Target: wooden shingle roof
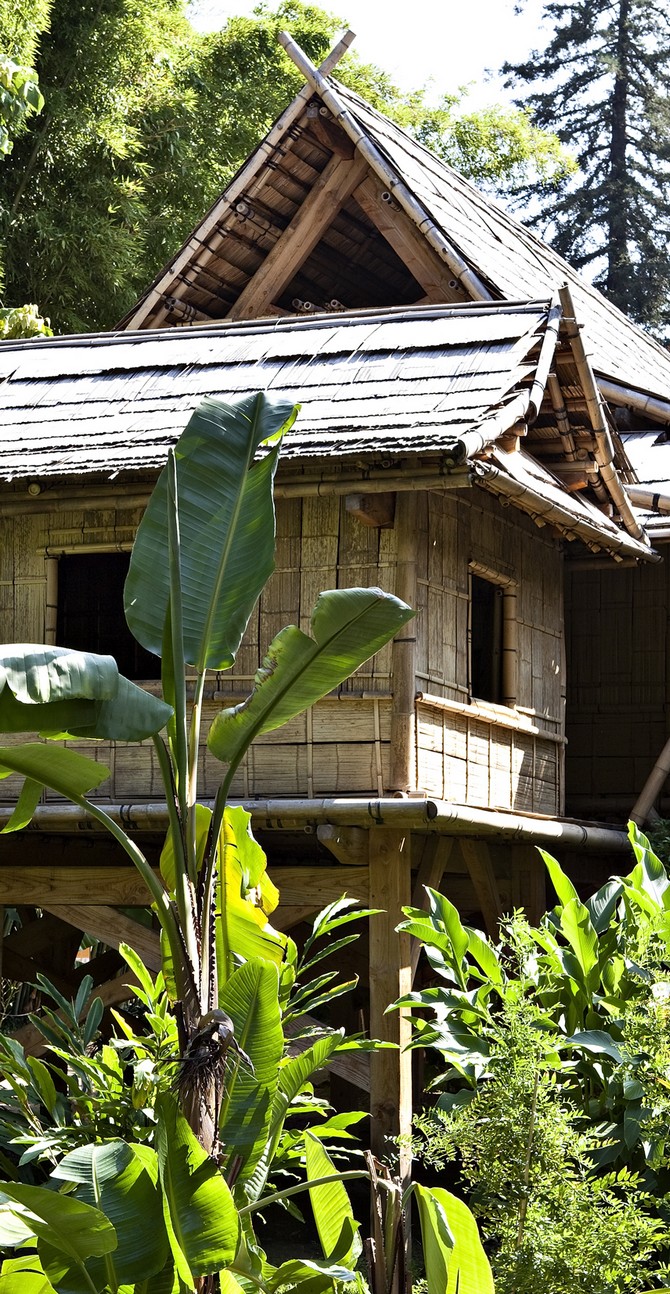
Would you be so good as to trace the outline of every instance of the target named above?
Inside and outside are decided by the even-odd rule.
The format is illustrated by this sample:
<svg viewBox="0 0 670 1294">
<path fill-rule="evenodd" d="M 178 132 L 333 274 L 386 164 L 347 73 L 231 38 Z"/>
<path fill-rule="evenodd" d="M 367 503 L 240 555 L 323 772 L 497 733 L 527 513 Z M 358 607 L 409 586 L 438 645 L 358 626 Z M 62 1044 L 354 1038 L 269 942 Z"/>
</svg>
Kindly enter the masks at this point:
<svg viewBox="0 0 670 1294">
<path fill-rule="evenodd" d="M 0 402 L 5 432 L 0 448 L 0 480 L 105 474 L 160 468 L 194 408 L 205 395 L 230 400 L 261 390 L 301 404 L 301 414 L 284 441 L 283 460 L 451 453 L 462 435 L 491 424 L 491 438 L 506 430 L 505 408 L 535 368 L 530 354 L 536 350 L 547 321 L 548 303 L 523 303 L 504 306 L 402 310 L 230 324 L 210 328 L 46 339 L 37 343 L 6 343 L 0 347 Z"/>
<path fill-rule="evenodd" d="M 472 479 L 543 523 L 550 520 L 564 535 L 622 554 L 649 557 L 649 548 L 633 518 L 617 506 L 616 494 L 604 495 L 594 433 L 569 334 L 572 319 L 564 320 L 557 302 L 532 301 L 419 307 L 234 322 L 205 327 L 56 338 L 0 344 L 0 402 L 5 432 L 0 448 L 0 479 L 17 504 L 27 498 L 29 481 L 47 508 L 50 491 L 67 481 L 97 486 L 116 477 L 128 482 L 157 474 L 191 413 L 205 395 L 229 401 L 261 390 L 301 404 L 300 416 L 285 438 L 282 459 L 284 480 L 291 474 L 297 494 L 306 478 L 341 472 L 362 482 L 372 474 L 397 481 L 392 490 L 420 484 L 428 470 L 435 488 L 455 469 L 470 470 Z M 629 476 L 628 462 L 618 441 L 611 473 Z M 548 397 L 548 374 L 555 362 L 562 422 L 556 416 L 556 390 Z"/>
</svg>

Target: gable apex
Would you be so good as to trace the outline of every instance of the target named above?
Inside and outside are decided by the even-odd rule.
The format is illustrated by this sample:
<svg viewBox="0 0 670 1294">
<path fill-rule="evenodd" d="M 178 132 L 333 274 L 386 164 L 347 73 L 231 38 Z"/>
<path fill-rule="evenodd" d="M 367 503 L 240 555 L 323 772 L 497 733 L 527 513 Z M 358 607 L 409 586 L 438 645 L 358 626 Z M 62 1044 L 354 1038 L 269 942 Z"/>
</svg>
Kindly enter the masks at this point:
<svg viewBox="0 0 670 1294">
<path fill-rule="evenodd" d="M 547 298 L 567 282 L 590 341 L 592 363 L 598 377 L 614 385 L 608 396 L 626 404 L 627 388 L 670 402 L 670 354 L 618 310 L 543 241 L 390 120 L 313 65 L 286 35 L 282 40 L 308 81 L 185 243 L 120 325 L 124 330 L 215 323 L 228 319 L 438 303 Z"/>
</svg>

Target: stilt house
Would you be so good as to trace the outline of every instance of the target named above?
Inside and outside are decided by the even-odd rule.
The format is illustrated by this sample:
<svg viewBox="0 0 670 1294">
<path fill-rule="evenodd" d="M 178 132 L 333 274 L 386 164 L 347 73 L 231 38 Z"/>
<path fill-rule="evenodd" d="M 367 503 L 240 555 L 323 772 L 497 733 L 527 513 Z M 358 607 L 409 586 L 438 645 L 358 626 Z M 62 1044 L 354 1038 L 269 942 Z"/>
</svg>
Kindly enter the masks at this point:
<svg viewBox="0 0 670 1294">
<path fill-rule="evenodd" d="M 2 637 L 114 652 L 124 672 L 156 689 L 157 662 L 136 650 L 122 623 L 121 590 L 133 534 L 166 454 L 201 397 L 278 391 L 303 405 L 286 442 L 277 479 L 277 565 L 232 671 L 211 677 L 207 703 L 211 712 L 246 694 L 270 639 L 287 622 L 306 626 L 321 588 L 379 584 L 418 608 L 411 627 L 309 714 L 257 742 L 239 776 L 234 793 L 250 808 L 282 895 L 278 924 L 290 929 L 344 890 L 383 909 L 358 956 L 371 1032 L 404 1041 L 408 1021 L 383 1009 L 411 984 L 418 953 L 394 931 L 402 905 L 440 883 L 469 919 L 493 932 L 502 913 L 523 903 L 534 918 L 545 908 L 544 878 L 533 845 L 577 851 L 577 875 L 587 883 L 600 867 L 616 867 L 627 843 L 621 829 L 589 821 L 643 781 L 666 729 L 666 652 L 651 628 L 667 614 L 667 574 L 649 537 L 669 538 L 640 507 L 647 448 L 670 422 L 670 357 L 530 232 L 329 75 L 348 39 L 316 70 L 287 37 L 286 44 L 307 85 L 115 333 L 2 345 L 0 359 L 5 436 L 0 452 Z M 156 965 L 156 939 L 119 911 L 146 898 L 120 853 L 77 809 L 47 795 L 30 829 L 0 845 L 0 899 L 51 913 L 51 945 L 84 928 L 112 944 L 126 938 Z M 96 744 L 97 755 L 112 771 L 98 793 L 110 810 L 156 848 L 167 821 L 150 746 Z M 411 1108 L 410 1058 L 401 1052 L 376 1056 L 366 1077 L 377 1134 L 408 1127 Z M 45 961 L 29 922 L 4 948 L 6 974 L 24 977 Z M 111 1003 L 127 991 L 106 963 L 103 996 Z M 203 751 L 204 794 L 213 796 L 220 772 Z M 618 723 L 627 704 L 637 745 L 629 751 Z M 6 814 L 17 790 L 9 780 L 0 783 Z"/>
</svg>

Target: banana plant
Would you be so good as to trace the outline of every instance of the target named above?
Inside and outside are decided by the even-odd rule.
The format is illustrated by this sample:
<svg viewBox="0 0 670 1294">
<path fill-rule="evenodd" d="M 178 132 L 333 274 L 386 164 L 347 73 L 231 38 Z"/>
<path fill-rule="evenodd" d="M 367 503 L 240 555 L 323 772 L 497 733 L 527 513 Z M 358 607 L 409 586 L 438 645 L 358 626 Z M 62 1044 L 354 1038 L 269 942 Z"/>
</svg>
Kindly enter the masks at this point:
<svg viewBox="0 0 670 1294">
<path fill-rule="evenodd" d="M 26 780 L 7 830 L 18 830 L 29 821 L 44 786 L 80 805 L 116 838 L 144 879 L 161 926 L 167 979 L 181 1005 L 183 1055 L 195 1062 L 205 1048 L 212 1058 L 184 1098 L 192 1126 L 208 1151 L 214 1143 L 223 1088 L 216 1075 L 226 1027 L 214 1012 L 234 1016 L 236 969 L 232 951 L 249 958 L 246 976 L 279 976 L 285 941 L 267 926 L 271 897 L 262 894 L 255 913 L 251 899 L 240 903 L 240 876 L 253 871 L 253 842 L 228 802 L 232 781 L 252 741 L 310 707 L 383 646 L 414 613 L 407 605 L 375 588 L 324 591 L 315 605 L 310 634 L 289 625 L 270 644 L 248 699 L 217 714 L 208 735 L 209 750 L 224 766 L 213 812 L 198 804 L 197 778 L 206 672 L 231 668 L 254 605 L 273 568 L 275 535 L 273 485 L 282 437 L 297 416 L 297 405 L 257 394 L 230 405 L 207 398 L 194 413 L 161 474 L 136 535 L 124 595 L 126 620 L 138 643 L 161 658 L 162 699 L 151 696 L 120 675 L 113 658 L 41 645 L 0 648 L 0 731 L 36 733 L 46 740 L 0 746 L 0 777 L 18 772 Z M 158 879 L 137 843 L 89 795 L 108 774 L 102 763 L 53 742 L 66 737 L 153 742 L 164 785 L 170 827 Z M 230 1101 L 223 1116 L 232 1125 Z"/>
</svg>

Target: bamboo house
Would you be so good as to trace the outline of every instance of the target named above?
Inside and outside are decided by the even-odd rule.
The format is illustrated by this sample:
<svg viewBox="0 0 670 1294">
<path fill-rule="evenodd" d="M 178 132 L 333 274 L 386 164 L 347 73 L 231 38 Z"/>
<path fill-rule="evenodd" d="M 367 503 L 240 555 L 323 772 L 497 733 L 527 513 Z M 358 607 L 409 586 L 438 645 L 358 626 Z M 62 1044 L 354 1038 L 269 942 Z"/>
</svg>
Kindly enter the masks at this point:
<svg viewBox="0 0 670 1294">
<path fill-rule="evenodd" d="M 138 651 L 124 628 L 120 596 L 135 528 L 167 452 L 203 395 L 233 398 L 261 389 L 295 399 L 303 408 L 285 443 L 277 479 L 277 568 L 257 607 L 233 670 L 210 676 L 209 712 L 246 695 L 272 635 L 287 622 L 307 627 L 318 592 L 325 588 L 376 584 L 413 604 L 418 615 L 396 640 L 306 715 L 258 741 L 239 773 L 234 793 L 249 808 L 282 895 L 278 924 L 291 930 L 344 890 L 384 910 L 355 954 L 364 989 L 359 1003 L 372 1033 L 403 1042 L 409 1023 L 383 1011 L 412 981 L 419 954 L 395 929 L 402 904 L 422 901 L 423 885 L 441 886 L 470 920 L 493 932 L 502 913 L 524 903 L 533 918 L 545 909 L 544 875 L 534 845 L 570 852 L 578 881 L 618 867 L 627 845 L 618 808 L 632 805 L 666 736 L 667 569 L 656 549 L 670 534 L 660 477 L 670 466 L 662 445 L 670 419 L 670 357 L 530 232 L 330 75 L 349 36 L 317 70 L 287 36 L 284 44 L 305 76 L 306 86 L 115 333 L 2 344 L 0 396 L 6 432 L 0 451 L 0 589 L 4 638 L 114 652 L 124 673 L 157 689 L 157 661 Z M 65 980 L 68 944 L 85 928 L 112 947 L 124 938 L 157 966 L 156 936 L 120 911 L 146 901 L 140 883 L 117 850 L 79 810 L 47 794 L 28 830 L 1 843 L 0 901 L 48 913 L 5 941 L 4 973 L 23 979 L 44 968 Z M 99 742 L 95 753 L 112 771 L 97 793 L 110 811 L 156 848 L 167 821 L 150 743 L 128 746 Z M 375 1055 L 369 1068 L 340 1066 L 341 1079 L 369 1089 L 377 1136 L 409 1127 L 412 1071 L 407 1053 Z M 123 1000 L 127 981 L 110 954 L 99 968 L 106 1003 Z M 202 749 L 202 787 L 213 796 L 220 773 Z M 0 781 L 0 813 L 8 816 L 17 787 Z"/>
</svg>

